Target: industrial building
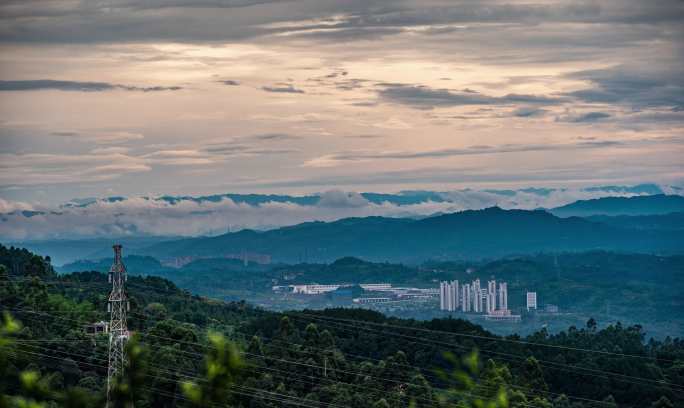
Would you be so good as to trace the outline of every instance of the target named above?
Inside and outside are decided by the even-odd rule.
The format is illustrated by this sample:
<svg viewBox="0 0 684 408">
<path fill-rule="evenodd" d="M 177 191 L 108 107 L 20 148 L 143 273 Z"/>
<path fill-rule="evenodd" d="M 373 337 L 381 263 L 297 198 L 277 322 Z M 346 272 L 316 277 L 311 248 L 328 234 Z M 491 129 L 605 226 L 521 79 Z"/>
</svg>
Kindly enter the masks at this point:
<svg viewBox="0 0 684 408">
<path fill-rule="evenodd" d="M 272 286 L 272 290 L 275 292 L 309 295 L 318 295 L 337 290 L 343 287 L 349 287 L 356 286 L 353 284 L 305 284 L 301 285 Z M 376 283 L 374 284 L 363 284 L 357 285 L 365 290 L 370 291 L 389 291 L 393 289 L 391 284 L 387 283 Z"/>
<path fill-rule="evenodd" d="M 453 297 L 445 296 L 440 296 L 440 290 L 433 288 L 395 287 L 388 283 L 346 284 L 310 284 L 277 286 L 273 286 L 272 290 L 276 293 L 289 294 L 303 296 L 314 296 L 327 295 L 339 300 L 348 298 L 352 303 L 360 305 L 374 304 L 392 302 L 424 302 L 439 297 L 441 302 L 448 301 L 457 302 Z M 368 296 L 364 296 L 352 298 L 354 286 L 362 288 L 364 292 L 372 292 Z M 457 308 L 456 303 L 452 303 L 449 307 Z"/>
</svg>

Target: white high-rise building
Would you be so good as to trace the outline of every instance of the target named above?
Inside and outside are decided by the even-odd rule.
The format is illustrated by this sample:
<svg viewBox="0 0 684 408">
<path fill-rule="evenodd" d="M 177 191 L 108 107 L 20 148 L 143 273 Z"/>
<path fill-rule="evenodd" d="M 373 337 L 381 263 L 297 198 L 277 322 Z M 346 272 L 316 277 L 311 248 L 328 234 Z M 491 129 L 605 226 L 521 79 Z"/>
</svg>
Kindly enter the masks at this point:
<svg viewBox="0 0 684 408">
<path fill-rule="evenodd" d="M 533 309 L 537 310 L 537 293 L 535 292 L 527 292 L 526 297 L 526 302 L 527 310 Z"/>
<path fill-rule="evenodd" d="M 441 282 L 440 283 L 440 310 L 446 310 L 447 298 L 447 287 L 448 283 L 443 281 Z"/>
<path fill-rule="evenodd" d="M 472 292 L 473 312 L 478 313 L 482 313 L 482 301 L 480 281 L 481 280 L 477 279 L 472 283 Z"/>
<path fill-rule="evenodd" d="M 459 282 L 455 280 L 450 282 L 445 281 L 440 283 L 440 309 L 448 311 L 454 311 L 458 309 L 459 305 Z"/>
<path fill-rule="evenodd" d="M 464 284 L 462 288 L 462 300 L 461 298 L 462 310 L 464 312 L 470 312 L 471 310 L 472 303 L 471 298 L 471 284 Z"/>
<path fill-rule="evenodd" d="M 493 280 L 488 281 L 488 285 L 486 301 L 486 306 L 487 304 L 486 310 L 487 314 L 491 314 L 496 308 L 496 282 L 497 281 Z"/>
<path fill-rule="evenodd" d="M 440 309 L 450 311 L 460 310 L 464 312 L 485 313 L 488 315 L 494 315 L 500 312 L 505 313 L 508 311 L 508 303 L 507 282 L 499 282 L 497 286 L 496 280 L 488 280 L 486 289 L 481 287 L 481 282 L 478 278 L 471 282 L 460 285 L 458 281 L 444 281 L 440 283 Z M 528 292 L 528 309 L 532 308 L 536 309 L 536 292 Z"/>
<path fill-rule="evenodd" d="M 508 310 L 507 303 L 507 282 L 503 282 L 499 284 L 499 309 L 502 310 Z"/>
</svg>

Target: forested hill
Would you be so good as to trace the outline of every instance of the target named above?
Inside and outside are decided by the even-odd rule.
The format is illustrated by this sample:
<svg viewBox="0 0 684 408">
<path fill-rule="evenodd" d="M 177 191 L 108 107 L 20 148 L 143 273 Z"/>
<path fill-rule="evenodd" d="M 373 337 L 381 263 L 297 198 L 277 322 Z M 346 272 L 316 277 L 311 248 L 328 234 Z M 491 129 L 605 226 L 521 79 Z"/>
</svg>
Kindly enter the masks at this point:
<svg viewBox="0 0 684 408">
<path fill-rule="evenodd" d="M 672 213 L 657 215 L 648 215 L 632 216 L 620 215 L 616 216 L 596 215 L 583 217 L 589 221 L 602 223 L 616 227 L 640 230 L 684 230 L 684 212 L 676 212 Z"/>
<path fill-rule="evenodd" d="M 339 309 L 278 314 L 255 309 L 242 302 L 224 303 L 193 296 L 160 277 L 131 277 L 126 284 L 131 306 L 128 322 L 133 334 L 128 350 L 130 364 L 113 389 L 114 406 L 159 407 L 203 407 L 208 406 L 269 407 L 289 405 L 309 407 L 435 407 L 478 406 L 492 400 L 496 407 L 608 407 L 681 406 L 684 402 L 684 344 L 680 339 L 646 340 L 641 327 L 617 325 L 600 328 L 594 320 L 552 336 L 543 330 L 528 337 L 498 337 L 465 320 L 439 319 L 426 322 L 388 318 L 372 311 Z M 3 407 L 38 407 L 57 406 L 102 407 L 107 361 L 107 336 L 85 336 L 83 325 L 107 319 L 106 304 L 109 285 L 105 274 L 93 272 L 56 276 L 47 261 L 25 251 L 0 247 L 0 300 L 5 322 L 0 327 L 0 402 Z M 8 320 L 11 314 L 23 327 Z"/>
<path fill-rule="evenodd" d="M 247 230 L 213 237 L 191 238 L 153 245 L 137 253 L 162 259 L 183 256 L 220 256 L 228 254 L 253 253 L 270 255 L 274 261 L 295 262 L 304 257 L 310 261 L 326 262 L 350 255 L 378 261 L 421 261 L 427 259 L 449 259 L 489 257 L 545 251 L 575 251 L 599 249 L 645 252 L 684 252 L 684 233 L 680 230 L 640 230 L 616 227 L 579 218 L 559 218 L 543 211 L 505 210 L 494 208 L 448 214 L 418 220 L 375 217 L 345 219 L 331 223 L 314 222 L 262 232 Z"/>
<path fill-rule="evenodd" d="M 649 335 L 662 339 L 684 326 L 684 317 L 681 313 L 684 288 L 684 256 L 662 256 L 643 254 L 591 251 L 575 253 L 536 254 L 481 261 L 431 261 L 415 266 L 396 263 L 370 262 L 352 257 L 341 258 L 331 263 L 320 264 L 308 263 L 263 265 L 231 259 L 200 259 L 178 268 L 164 267 L 155 258 L 132 255 L 123 258 L 131 274 L 154 275 L 169 279 L 180 287 L 202 295 L 225 300 L 246 299 L 253 302 L 272 306 L 272 285 L 319 283 L 323 284 L 388 282 L 396 286 L 436 287 L 439 281 L 458 280 L 463 282 L 478 278 L 482 280 L 494 279 L 508 281 L 509 306 L 513 311 L 524 307 L 525 292 L 531 290 L 539 292 L 541 304 L 552 304 L 585 320 L 592 316 L 628 322 L 647 322 L 645 329 Z M 112 258 L 88 262 L 82 261 L 56 268 L 63 273 L 90 271 L 107 272 L 113 262 Z M 564 323 L 552 330 L 563 329 L 568 323 Z M 605 314 L 607 305 L 610 304 L 610 314 Z"/>
</svg>

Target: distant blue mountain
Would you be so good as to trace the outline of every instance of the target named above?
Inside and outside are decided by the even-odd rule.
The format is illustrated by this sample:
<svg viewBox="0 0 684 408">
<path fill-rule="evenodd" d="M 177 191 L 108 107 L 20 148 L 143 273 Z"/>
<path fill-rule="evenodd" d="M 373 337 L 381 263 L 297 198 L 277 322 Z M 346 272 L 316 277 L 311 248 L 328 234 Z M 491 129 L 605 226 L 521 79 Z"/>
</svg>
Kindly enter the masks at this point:
<svg viewBox="0 0 684 408">
<path fill-rule="evenodd" d="M 684 211 L 684 196 L 657 194 L 659 195 L 624 197 L 606 197 L 597 199 L 577 201 L 567 205 L 548 210 L 553 214 L 561 217 L 580 216 L 607 215 L 611 216 L 624 215 L 652 215 L 665 214 Z"/>
<path fill-rule="evenodd" d="M 312 222 L 261 232 L 246 230 L 214 237 L 190 238 L 153 245 L 137 252 L 161 259 L 183 256 L 218 257 L 229 254 L 254 253 L 269 255 L 274 261 L 291 262 L 300 260 L 304 257 L 312 261 L 330 261 L 346 256 L 355 256 L 374 261 L 420 261 L 428 259 L 451 259 L 489 257 L 550 251 L 578 251 L 599 249 L 644 252 L 684 252 L 684 231 L 640 230 L 620 228 L 575 217 L 559 218 L 545 211 L 503 210 L 495 207 L 483 210 L 472 210 L 415 220 L 377 217 L 350 218 L 328 223 Z"/>
<path fill-rule="evenodd" d="M 625 215 L 610 216 L 604 215 L 593 215 L 584 218 L 590 221 L 602 223 L 622 228 L 645 230 L 684 230 L 684 212 L 675 212 L 666 214 L 629 216 Z"/>
<path fill-rule="evenodd" d="M 163 241 L 177 239 L 177 237 L 118 237 L 116 238 L 98 238 L 75 240 L 67 240 L 61 239 L 34 241 L 14 242 L 5 243 L 8 246 L 13 246 L 26 248 L 37 254 L 44 256 L 50 256 L 54 265 L 62 265 L 76 260 L 87 259 L 98 259 L 112 256 L 112 245 L 116 244 L 120 244 L 124 245 L 126 253 L 158 243 Z"/>
</svg>

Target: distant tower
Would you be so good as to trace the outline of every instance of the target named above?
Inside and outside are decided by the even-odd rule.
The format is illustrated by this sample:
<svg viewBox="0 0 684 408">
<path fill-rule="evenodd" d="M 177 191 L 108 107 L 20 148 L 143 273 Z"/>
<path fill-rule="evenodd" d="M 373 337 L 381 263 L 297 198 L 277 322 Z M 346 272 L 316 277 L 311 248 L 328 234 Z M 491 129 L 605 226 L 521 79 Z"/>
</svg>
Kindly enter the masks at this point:
<svg viewBox="0 0 684 408">
<path fill-rule="evenodd" d="M 109 406 L 111 390 L 115 378 L 123 374 L 125 362 L 125 344 L 128 339 L 129 335 L 127 328 L 127 312 L 129 305 L 126 297 L 124 285 L 127 278 L 126 269 L 122 262 L 122 258 L 121 254 L 122 246 L 117 244 L 113 246 L 115 254 L 115 258 L 109 272 L 109 280 L 112 284 L 112 290 L 109 297 L 108 309 L 111 315 L 109 329 L 109 359 L 107 383 L 107 406 Z"/>
</svg>

